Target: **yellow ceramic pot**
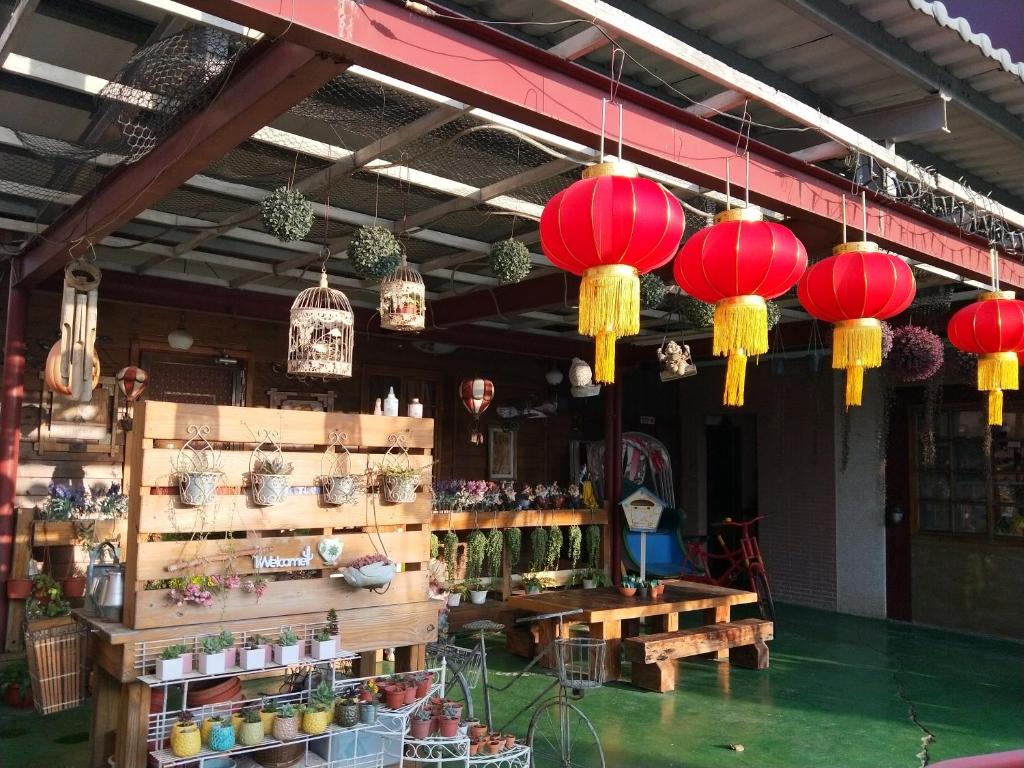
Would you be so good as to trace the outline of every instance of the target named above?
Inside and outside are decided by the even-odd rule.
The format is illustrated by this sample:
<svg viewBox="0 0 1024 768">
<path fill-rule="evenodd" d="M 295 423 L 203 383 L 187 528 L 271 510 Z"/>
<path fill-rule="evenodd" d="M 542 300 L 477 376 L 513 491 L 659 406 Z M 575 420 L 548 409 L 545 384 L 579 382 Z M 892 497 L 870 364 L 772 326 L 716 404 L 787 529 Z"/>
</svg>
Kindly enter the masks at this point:
<svg viewBox="0 0 1024 768">
<path fill-rule="evenodd" d="M 237 739 L 240 729 L 240 728 L 244 721 L 244 719 L 241 714 L 237 713 L 233 713 L 231 717 L 231 724 L 234 730 L 236 738 Z"/>
<path fill-rule="evenodd" d="M 260 715 L 263 731 L 265 735 L 271 735 L 273 728 L 273 724 L 277 716 L 277 712 L 270 712 L 270 713 L 261 711 Z"/>
<path fill-rule="evenodd" d="M 264 737 L 263 722 L 254 722 L 256 723 L 245 722 L 241 725 L 238 735 L 238 741 L 241 745 L 248 746 L 255 746 L 263 742 Z"/>
<path fill-rule="evenodd" d="M 216 721 L 211 717 L 207 717 L 203 722 L 200 731 L 202 744 L 208 744 L 209 740 L 210 732 L 214 724 L 220 721 Z"/>
<path fill-rule="evenodd" d="M 323 733 L 331 722 L 332 716 L 331 712 L 310 711 L 303 713 L 302 719 L 302 731 L 308 734 L 315 735 Z"/>
<path fill-rule="evenodd" d="M 172 726 L 170 739 L 171 749 L 175 756 L 185 758 L 198 755 L 202 748 L 202 741 L 200 731 L 194 723 L 176 723 Z"/>
</svg>

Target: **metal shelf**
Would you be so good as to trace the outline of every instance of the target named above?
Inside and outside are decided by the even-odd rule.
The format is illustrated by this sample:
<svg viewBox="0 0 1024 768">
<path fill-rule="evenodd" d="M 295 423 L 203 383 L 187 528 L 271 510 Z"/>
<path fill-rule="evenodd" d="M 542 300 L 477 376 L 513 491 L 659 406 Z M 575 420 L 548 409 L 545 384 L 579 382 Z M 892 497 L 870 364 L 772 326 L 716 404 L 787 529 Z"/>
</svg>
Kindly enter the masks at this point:
<svg viewBox="0 0 1024 768">
<path fill-rule="evenodd" d="M 151 687 L 165 687 L 208 680 L 230 676 L 243 676 L 277 670 L 283 671 L 291 667 L 303 665 L 329 664 L 339 661 L 352 660 L 360 657 L 357 653 L 341 650 L 333 658 L 320 660 L 310 657 L 300 657 L 298 661 L 287 664 L 281 664 L 271 663 L 257 669 L 247 670 L 237 666 L 227 667 L 224 672 L 213 675 L 204 675 L 195 671 L 188 673 L 182 677 L 171 680 L 162 680 L 154 675 L 141 675 L 138 680 Z"/>
</svg>

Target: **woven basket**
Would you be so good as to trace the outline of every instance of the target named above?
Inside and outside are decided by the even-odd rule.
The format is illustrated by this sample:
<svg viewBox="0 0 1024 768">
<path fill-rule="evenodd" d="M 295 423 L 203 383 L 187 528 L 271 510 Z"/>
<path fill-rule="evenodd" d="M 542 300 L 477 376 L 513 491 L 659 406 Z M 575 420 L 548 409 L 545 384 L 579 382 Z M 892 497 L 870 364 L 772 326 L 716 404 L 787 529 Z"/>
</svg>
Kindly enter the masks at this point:
<svg viewBox="0 0 1024 768">
<path fill-rule="evenodd" d="M 45 715 L 79 706 L 84 702 L 86 690 L 86 676 L 84 668 L 88 635 L 70 616 L 47 621 L 33 622 L 25 634 L 26 652 L 36 710 Z M 33 630 L 33 625 L 41 628 Z"/>
<path fill-rule="evenodd" d="M 305 741 L 293 744 L 286 744 L 268 749 L 250 753 L 250 757 L 265 768 L 289 768 L 294 765 L 300 764 L 305 754 Z"/>
</svg>

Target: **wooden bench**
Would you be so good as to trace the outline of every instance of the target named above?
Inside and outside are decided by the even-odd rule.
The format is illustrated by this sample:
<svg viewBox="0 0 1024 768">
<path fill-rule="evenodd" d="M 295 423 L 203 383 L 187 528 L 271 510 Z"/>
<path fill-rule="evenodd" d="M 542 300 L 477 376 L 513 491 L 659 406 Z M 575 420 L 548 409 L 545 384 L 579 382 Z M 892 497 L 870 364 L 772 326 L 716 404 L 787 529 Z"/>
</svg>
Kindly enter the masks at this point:
<svg viewBox="0 0 1024 768">
<path fill-rule="evenodd" d="M 632 683 L 638 687 L 659 692 L 663 692 L 675 689 L 677 680 L 677 659 L 729 649 L 731 663 L 755 669 L 766 669 L 770 663 L 766 641 L 773 639 L 773 622 L 752 618 L 682 630 L 628 638 L 623 640 L 626 658 L 632 662 Z"/>
</svg>

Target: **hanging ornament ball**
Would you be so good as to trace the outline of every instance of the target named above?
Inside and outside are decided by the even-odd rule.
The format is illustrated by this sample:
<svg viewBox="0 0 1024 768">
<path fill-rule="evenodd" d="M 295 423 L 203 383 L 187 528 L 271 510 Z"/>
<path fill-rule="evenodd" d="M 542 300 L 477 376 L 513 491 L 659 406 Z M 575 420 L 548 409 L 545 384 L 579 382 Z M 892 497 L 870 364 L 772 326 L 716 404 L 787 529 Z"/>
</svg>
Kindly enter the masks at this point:
<svg viewBox="0 0 1024 768">
<path fill-rule="evenodd" d="M 715 308 L 713 304 L 701 301 L 690 296 L 682 296 L 678 305 L 678 311 L 684 320 L 695 327 L 700 328 L 709 327 L 713 324 Z"/>
<path fill-rule="evenodd" d="M 493 244 L 490 251 L 489 260 L 489 267 L 493 274 L 503 282 L 512 283 L 519 283 L 529 275 L 532 266 L 529 251 L 526 245 L 520 241 L 513 238 L 509 238 Z"/>
<path fill-rule="evenodd" d="M 641 309 L 648 310 L 656 309 L 660 306 L 666 295 L 666 286 L 662 278 L 655 274 L 651 273 L 640 275 L 640 303 Z"/>
<path fill-rule="evenodd" d="M 308 234 L 313 224 L 314 216 L 312 204 L 297 190 L 283 186 L 275 190 L 260 203 L 260 211 L 264 228 L 282 242 L 291 242 L 301 240 Z"/>
<path fill-rule="evenodd" d="M 888 365 L 903 382 L 923 382 L 938 372 L 943 363 L 944 352 L 941 338 L 927 329 L 913 325 L 906 325 L 894 329 L 892 333 L 893 338 L 892 349 L 887 359 Z"/>
<path fill-rule="evenodd" d="M 402 250 L 401 245 L 393 233 L 389 230 L 379 226 L 364 226 L 356 230 L 347 248 L 348 258 L 356 274 L 365 279 L 381 279 L 392 273 L 400 266 Z"/>
</svg>

